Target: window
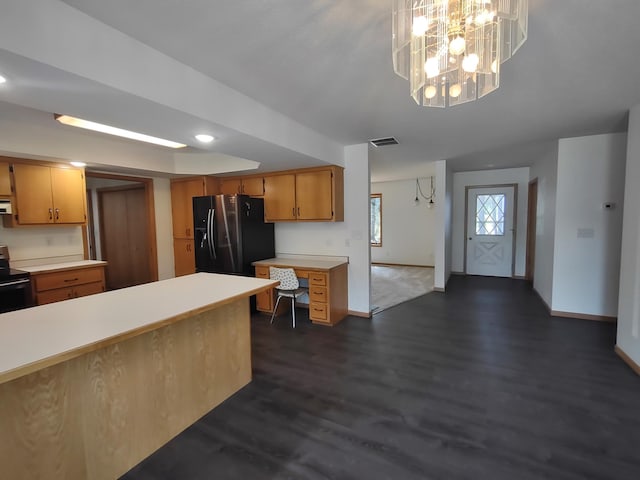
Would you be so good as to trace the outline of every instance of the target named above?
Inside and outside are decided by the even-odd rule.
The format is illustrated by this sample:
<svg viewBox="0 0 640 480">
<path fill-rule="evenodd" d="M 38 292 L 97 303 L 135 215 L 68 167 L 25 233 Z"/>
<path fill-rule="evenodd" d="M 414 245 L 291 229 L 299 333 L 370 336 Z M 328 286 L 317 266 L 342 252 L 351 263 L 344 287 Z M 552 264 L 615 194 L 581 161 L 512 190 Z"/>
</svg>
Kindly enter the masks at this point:
<svg viewBox="0 0 640 480">
<path fill-rule="evenodd" d="M 500 236 L 504 235 L 505 211 L 505 206 L 506 198 L 504 194 L 484 194 L 476 196 L 476 235 L 496 236 Z"/>
<path fill-rule="evenodd" d="M 372 194 L 370 200 L 370 218 L 371 222 L 370 224 L 371 228 L 370 237 L 371 246 L 381 247 L 382 245 L 381 205 L 382 201 L 382 194 Z"/>
</svg>

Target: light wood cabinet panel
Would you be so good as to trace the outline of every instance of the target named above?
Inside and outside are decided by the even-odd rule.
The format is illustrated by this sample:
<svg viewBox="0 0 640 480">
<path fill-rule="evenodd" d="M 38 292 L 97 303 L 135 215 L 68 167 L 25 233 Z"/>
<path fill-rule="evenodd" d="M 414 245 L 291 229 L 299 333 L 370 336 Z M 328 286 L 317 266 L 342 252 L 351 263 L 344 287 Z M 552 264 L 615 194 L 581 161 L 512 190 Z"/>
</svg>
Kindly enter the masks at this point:
<svg viewBox="0 0 640 480">
<path fill-rule="evenodd" d="M 86 192 L 84 174 L 83 170 L 71 169 L 51 168 L 51 184 L 54 212 L 54 219 L 55 223 L 84 223 L 86 220 Z"/>
<path fill-rule="evenodd" d="M 264 194 L 264 177 L 250 177 L 248 178 L 243 178 L 241 181 L 241 193 L 247 195 L 254 197 L 262 197 Z"/>
<path fill-rule="evenodd" d="M 297 207 L 296 211 L 298 220 L 331 220 L 333 217 L 333 206 L 332 197 L 333 193 L 332 170 L 323 170 L 296 174 L 296 197 Z"/>
<path fill-rule="evenodd" d="M 343 169 L 338 167 L 328 167 L 296 171 L 284 174 L 264 175 L 265 221 L 344 221 L 344 190 Z"/>
<path fill-rule="evenodd" d="M 274 292 L 273 289 L 271 289 L 256 294 L 256 309 L 259 311 L 268 312 L 272 312 L 274 305 Z M 269 279 L 269 267 L 255 267 L 255 277 L 260 278 Z"/>
<path fill-rule="evenodd" d="M 264 199 L 265 215 L 265 221 L 269 222 L 278 221 L 296 221 L 296 205 L 295 174 L 285 174 L 283 175 L 273 175 L 264 177 L 264 185 L 265 195 Z"/>
<path fill-rule="evenodd" d="M 13 168 L 16 193 L 16 204 L 18 216 L 18 223 L 22 225 L 29 224 L 41 224 L 54 223 L 53 212 L 51 177 L 50 168 L 35 165 L 19 164 L 14 164 Z"/>
<path fill-rule="evenodd" d="M 174 270 L 176 276 L 180 276 L 195 273 L 195 266 L 193 212 L 193 197 L 219 194 L 221 188 L 219 179 L 208 176 L 201 176 L 184 179 L 171 180 L 171 192 L 174 246 Z"/>
<path fill-rule="evenodd" d="M 11 187 L 11 181 L 10 177 L 9 164 L 4 162 L 0 162 L 0 196 L 6 197 L 11 196 L 12 192 Z"/>
<path fill-rule="evenodd" d="M 264 177 L 259 177 L 237 178 L 223 178 L 220 182 L 220 193 L 227 195 L 243 194 L 255 197 L 262 197 L 264 194 Z"/>
<path fill-rule="evenodd" d="M 241 187 L 242 183 L 240 179 L 227 179 L 225 178 L 220 181 L 220 194 L 230 195 L 241 194 Z"/>
<path fill-rule="evenodd" d="M 199 178 L 193 180 L 175 182 L 171 183 L 172 214 L 173 218 L 173 236 L 176 238 L 193 238 L 194 234 L 193 229 L 193 216 L 192 197 L 205 195 L 205 190 L 204 181 Z"/>
<path fill-rule="evenodd" d="M 94 266 L 74 268 L 60 271 L 32 273 L 32 281 L 37 305 L 41 305 L 84 296 L 100 293 L 105 291 L 105 286 L 104 265 Z"/>
<path fill-rule="evenodd" d="M 15 163 L 13 169 L 16 204 L 16 212 L 14 216 L 17 225 L 48 224 L 83 224 L 86 220 L 86 193 L 84 174 L 84 170 L 72 168 L 61 168 L 36 165 Z"/>
<path fill-rule="evenodd" d="M 181 276 L 195 273 L 195 264 L 194 241 L 193 239 L 176 239 L 174 241 L 174 258 L 175 276 Z"/>
</svg>

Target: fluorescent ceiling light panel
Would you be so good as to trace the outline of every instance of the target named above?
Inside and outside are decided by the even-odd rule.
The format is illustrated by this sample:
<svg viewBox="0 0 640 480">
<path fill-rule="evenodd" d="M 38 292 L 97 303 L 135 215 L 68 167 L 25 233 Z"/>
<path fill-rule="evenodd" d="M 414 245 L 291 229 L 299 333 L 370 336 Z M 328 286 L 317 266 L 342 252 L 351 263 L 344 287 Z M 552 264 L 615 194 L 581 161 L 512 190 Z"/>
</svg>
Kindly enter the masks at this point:
<svg viewBox="0 0 640 480">
<path fill-rule="evenodd" d="M 4 76 L 0 75 L 0 84 L 5 83 L 7 80 Z"/>
<path fill-rule="evenodd" d="M 108 134 L 159 145 L 172 148 L 181 148 L 186 147 L 186 145 L 168 140 L 139 133 L 97 123 L 65 115 L 56 115 L 55 117 L 57 121 L 64 124 Z"/>
<path fill-rule="evenodd" d="M 79 167 L 79 168 L 87 166 L 85 162 L 75 161 L 71 161 L 70 164 L 75 167 Z"/>
</svg>

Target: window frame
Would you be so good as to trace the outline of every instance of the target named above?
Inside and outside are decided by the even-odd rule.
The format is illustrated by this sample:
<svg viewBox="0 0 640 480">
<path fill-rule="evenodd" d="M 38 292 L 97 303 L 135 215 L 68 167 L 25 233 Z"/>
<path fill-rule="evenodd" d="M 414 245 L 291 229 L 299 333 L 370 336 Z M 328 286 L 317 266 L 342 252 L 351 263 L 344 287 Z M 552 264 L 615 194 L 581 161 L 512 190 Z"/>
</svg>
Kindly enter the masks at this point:
<svg viewBox="0 0 640 480">
<path fill-rule="evenodd" d="M 374 193 L 370 195 L 370 247 L 382 247 L 383 230 L 382 227 L 382 193 Z M 375 197 L 379 199 L 379 209 L 378 207 L 379 215 L 378 213 L 379 221 L 379 242 L 374 242 L 373 237 L 373 226 L 374 224 L 373 219 L 373 215 L 371 215 L 372 201 Z"/>
</svg>

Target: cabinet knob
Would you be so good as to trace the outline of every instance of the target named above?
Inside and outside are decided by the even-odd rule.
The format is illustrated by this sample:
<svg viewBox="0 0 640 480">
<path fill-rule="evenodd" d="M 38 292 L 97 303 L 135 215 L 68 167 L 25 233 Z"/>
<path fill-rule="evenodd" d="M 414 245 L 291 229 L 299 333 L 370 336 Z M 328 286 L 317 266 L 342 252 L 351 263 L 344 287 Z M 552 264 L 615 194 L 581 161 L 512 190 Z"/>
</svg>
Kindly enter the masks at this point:
<svg viewBox="0 0 640 480">
<path fill-rule="evenodd" d="M 49 220 L 53 220 L 53 212 L 52 208 L 49 208 Z"/>
<path fill-rule="evenodd" d="M 56 215 L 56 220 L 59 220 L 59 209 L 57 208 L 55 209 Z"/>
</svg>

